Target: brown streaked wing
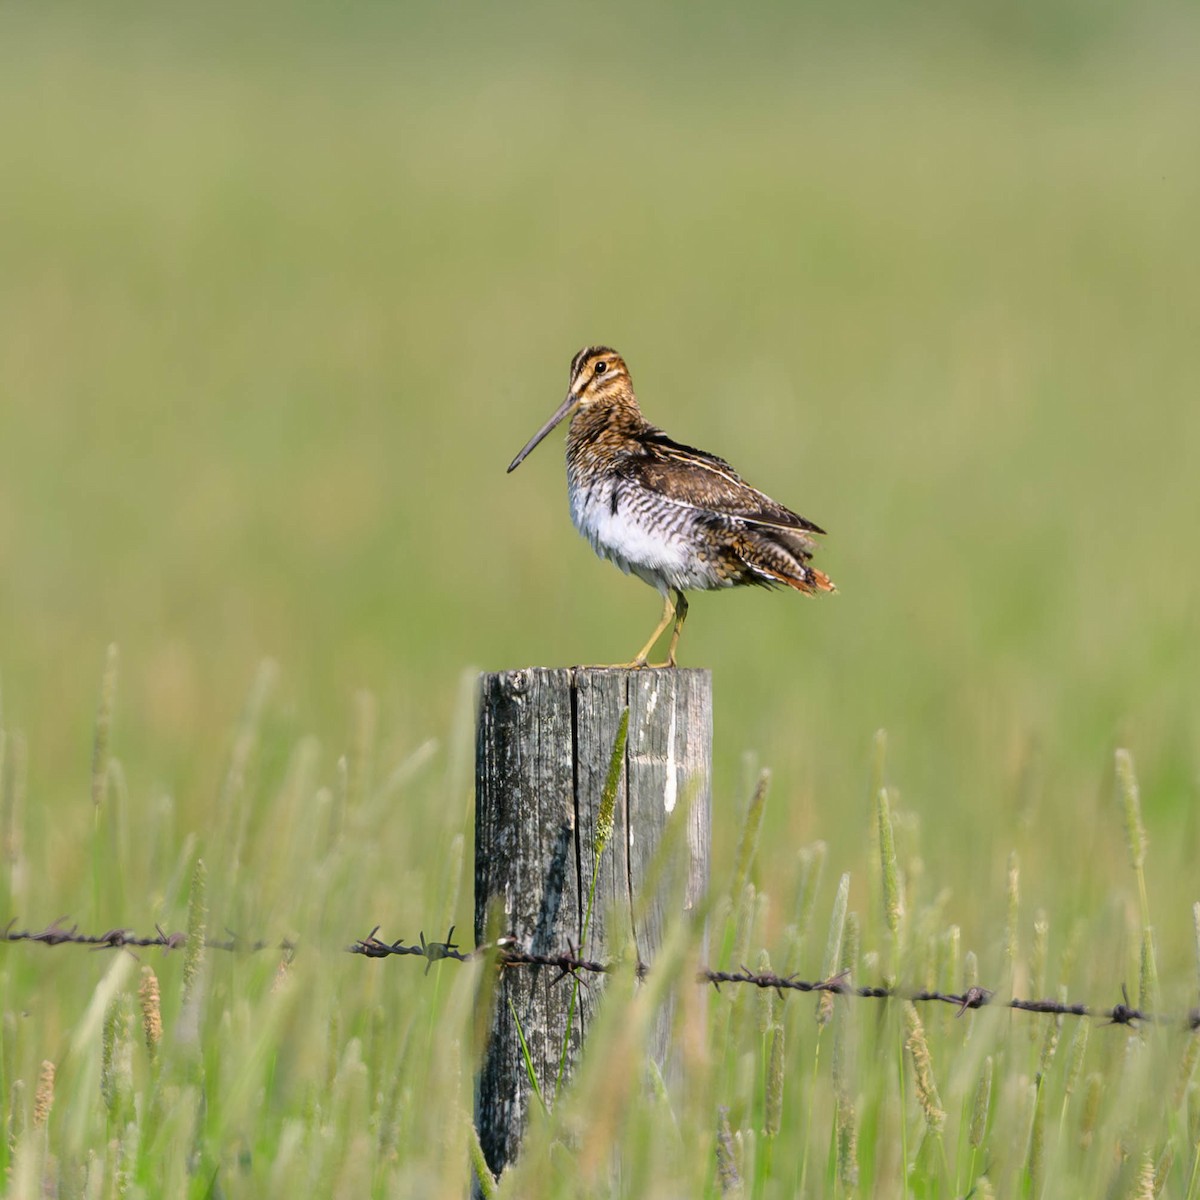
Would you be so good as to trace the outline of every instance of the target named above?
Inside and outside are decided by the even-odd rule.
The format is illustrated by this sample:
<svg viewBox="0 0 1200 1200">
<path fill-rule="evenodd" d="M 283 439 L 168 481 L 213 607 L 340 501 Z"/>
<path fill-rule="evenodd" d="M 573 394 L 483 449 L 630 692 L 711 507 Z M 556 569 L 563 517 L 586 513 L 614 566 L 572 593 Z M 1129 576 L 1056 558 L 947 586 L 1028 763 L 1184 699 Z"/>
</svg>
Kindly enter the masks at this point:
<svg viewBox="0 0 1200 1200">
<path fill-rule="evenodd" d="M 727 461 L 697 449 L 674 441 L 661 431 L 651 428 L 637 438 L 638 449 L 622 456 L 615 468 L 619 475 L 673 502 L 758 525 L 821 534 L 825 532 L 821 527 L 773 500 L 744 481 Z"/>
</svg>

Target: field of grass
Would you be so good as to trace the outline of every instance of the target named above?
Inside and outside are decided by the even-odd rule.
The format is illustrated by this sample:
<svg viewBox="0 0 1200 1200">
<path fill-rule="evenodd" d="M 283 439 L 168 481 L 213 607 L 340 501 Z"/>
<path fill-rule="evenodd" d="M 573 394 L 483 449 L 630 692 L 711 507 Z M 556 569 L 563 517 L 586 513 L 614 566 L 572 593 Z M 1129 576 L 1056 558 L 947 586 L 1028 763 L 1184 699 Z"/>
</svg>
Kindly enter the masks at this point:
<svg viewBox="0 0 1200 1200">
<path fill-rule="evenodd" d="M 297 940 L 297 955 L 106 951 L 14 944 L 0 950 L 0 1075 L 8 1132 L 0 1147 L 11 1195 L 165 1195 L 462 1196 L 482 965 L 365 962 L 341 951 L 373 926 L 408 939 L 471 927 L 472 689 L 476 670 L 628 659 L 653 627 L 658 597 L 594 557 L 570 526 L 557 436 L 509 478 L 506 463 L 561 399 L 574 350 L 604 340 L 626 355 L 648 417 L 830 529 L 818 563 L 840 584 L 836 598 L 734 592 L 694 598 L 680 660 L 715 672 L 714 948 L 813 978 L 844 961 L 858 982 L 961 988 L 971 953 L 984 986 L 1109 1005 L 1154 985 L 1160 1010 L 1183 1013 L 1196 1003 L 1200 756 L 1200 356 L 1199 26 L 1190 6 L 1061 3 L 877 8 L 618 4 L 603 19 L 581 6 L 121 7 L 5 6 L 0 17 L 0 676 L 1 920 L 34 929 L 64 914 L 86 929 L 186 930 L 201 871 L 209 936 Z M 983 1171 L 998 1196 L 1198 1196 L 1195 1037 L 1007 1013 L 920 1009 L 938 1104 L 922 1089 L 922 1043 L 900 1003 L 710 993 L 706 1015 L 685 970 L 632 998 L 610 980 L 610 1017 L 509 1196 L 716 1196 L 719 1120 L 749 1196 L 964 1195 Z M 665 1096 L 645 1087 L 633 1033 L 664 987 L 676 986 L 684 1062 Z M 774 772 L 749 895 L 727 895 L 746 800 L 761 764 Z M 905 914 L 893 931 L 885 918 L 876 805 L 884 786 L 894 818 Z M 1149 846 L 1140 894 L 1114 762 L 1133 752 Z M 165 1032 L 150 1054 L 137 996 L 155 971 Z M 992 1078 L 986 1126 L 970 1137 L 980 1078 Z M 54 1105 L 36 1103 L 44 1062 L 55 1065 Z M 1157 985 L 1142 964 L 1146 926 L 1154 928 Z"/>
</svg>

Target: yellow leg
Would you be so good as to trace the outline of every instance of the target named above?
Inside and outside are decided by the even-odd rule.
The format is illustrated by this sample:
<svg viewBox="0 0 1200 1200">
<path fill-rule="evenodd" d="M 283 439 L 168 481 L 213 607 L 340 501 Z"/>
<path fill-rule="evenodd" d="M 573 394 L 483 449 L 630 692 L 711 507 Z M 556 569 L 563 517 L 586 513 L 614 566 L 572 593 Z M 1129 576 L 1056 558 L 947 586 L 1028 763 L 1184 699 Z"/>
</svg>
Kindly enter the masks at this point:
<svg viewBox="0 0 1200 1200">
<path fill-rule="evenodd" d="M 682 591 L 676 591 L 676 603 L 674 607 L 675 624 L 670 643 L 667 663 L 671 667 L 676 667 L 676 651 L 682 628 L 688 612 L 688 603 Z"/>
<path fill-rule="evenodd" d="M 627 665 L 631 668 L 640 668 L 648 665 L 648 656 L 655 644 L 671 622 L 676 616 L 677 611 L 668 594 L 664 599 L 664 608 L 662 619 L 649 639 L 632 662 Z"/>
</svg>

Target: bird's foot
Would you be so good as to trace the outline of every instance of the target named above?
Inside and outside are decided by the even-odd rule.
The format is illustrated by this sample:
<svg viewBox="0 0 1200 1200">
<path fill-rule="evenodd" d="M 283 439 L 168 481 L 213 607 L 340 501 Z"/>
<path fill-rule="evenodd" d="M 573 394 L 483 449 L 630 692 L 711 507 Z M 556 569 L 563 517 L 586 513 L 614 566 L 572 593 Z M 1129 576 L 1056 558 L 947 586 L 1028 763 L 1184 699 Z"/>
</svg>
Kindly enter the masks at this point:
<svg viewBox="0 0 1200 1200">
<path fill-rule="evenodd" d="M 637 658 L 629 662 L 599 665 L 602 669 L 625 670 L 651 670 L 674 669 L 677 665 L 672 657 L 666 661 L 653 663 L 644 658 Z"/>
</svg>

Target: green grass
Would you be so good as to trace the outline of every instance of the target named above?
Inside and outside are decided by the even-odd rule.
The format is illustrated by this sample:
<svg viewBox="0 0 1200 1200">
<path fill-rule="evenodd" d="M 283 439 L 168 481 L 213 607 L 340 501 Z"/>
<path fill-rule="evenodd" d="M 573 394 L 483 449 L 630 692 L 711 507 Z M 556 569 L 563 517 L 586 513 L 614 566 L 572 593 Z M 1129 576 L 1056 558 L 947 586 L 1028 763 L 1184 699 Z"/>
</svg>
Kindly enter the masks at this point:
<svg viewBox="0 0 1200 1200">
<path fill-rule="evenodd" d="M 187 1013 L 181 954 L 140 953 L 160 977 L 165 1034 L 154 1064 L 140 1039 L 139 966 L 129 955 L 10 945 L 2 953 L 3 1079 L 14 1194 L 28 1194 L 47 1154 L 72 1195 L 86 1169 L 109 1196 L 119 1153 L 143 1194 L 311 1194 L 462 1195 L 480 967 L 350 959 L 340 949 L 379 922 L 386 937 L 470 927 L 471 689 L 474 668 L 627 659 L 652 626 L 658 599 L 595 558 L 570 527 L 554 440 L 509 479 L 504 465 L 561 398 L 570 354 L 597 339 L 623 350 L 649 416 L 831 530 L 820 560 L 842 589 L 828 601 L 761 593 L 695 597 L 680 657 L 716 673 L 715 880 L 741 882 L 712 944 L 812 976 L 837 952 L 828 928 L 848 873 L 841 957 L 864 983 L 979 971 L 980 983 L 1110 1003 L 1150 985 L 1172 1011 L 1194 1002 L 1193 868 L 1200 755 L 1200 560 L 1196 555 L 1200 294 L 1197 25 L 1188 7 L 1056 4 L 838 11 L 815 5 L 617 7 L 604 28 L 582 7 L 204 10 L 8 6 L 1 20 L 0 150 L 0 687 L 5 821 L 0 920 L 185 929 L 196 860 L 205 862 L 208 930 L 298 940 L 303 948 L 277 987 L 278 956 L 207 955 Z M 747 1195 L 898 1195 L 902 1158 L 915 1163 L 913 1195 L 961 1196 L 981 1169 L 1003 1195 L 1039 1194 L 1132 1194 L 1144 1161 L 1173 1152 L 1163 1195 L 1194 1196 L 1195 1099 L 1177 1087 L 1183 1035 L 1093 1028 L 1071 1084 L 1074 1026 L 1000 1012 L 920 1012 L 946 1126 L 926 1126 L 901 1007 L 786 1000 L 762 1027 L 754 995 L 675 996 L 689 1058 L 663 1100 L 640 1086 L 635 1035 L 648 1003 L 612 986 L 612 1026 L 543 1130 L 546 1170 L 512 1194 L 712 1194 L 720 1105 Z M 885 918 L 877 804 L 885 787 L 904 907 L 894 933 Z M 739 862 L 740 820 L 762 763 L 774 773 L 752 861 Z M 1147 850 L 1131 870 L 1121 746 L 1135 758 Z M 764 1140 L 772 1053 L 785 1059 L 780 1133 Z M 105 1021 L 119 1042 L 120 1095 L 100 1089 Z M 58 1067 L 50 1123 L 32 1124 L 41 1062 Z M 981 1145 L 967 1136 L 987 1059 L 994 1081 Z M 835 1181 L 855 1142 L 858 1192 Z M 101 685 L 110 643 L 121 646 L 115 688 Z"/>
<path fill-rule="evenodd" d="M 469 873 L 463 873 L 466 806 L 443 804 L 454 768 L 428 754 L 383 773 L 369 707 L 361 703 L 350 756 L 322 771 L 311 739 L 271 755 L 269 673 L 252 695 L 232 747 L 221 798 L 203 835 L 175 836 L 173 805 L 160 803 L 144 813 L 119 784 L 125 769 L 97 735 L 94 761 L 106 761 L 93 827 L 76 829 L 73 848 L 90 862 L 75 880 L 83 922 L 100 931 L 87 898 L 140 897 L 145 924 L 188 931 L 181 950 L 104 951 L 15 944 L 5 950 L 2 1068 L 10 1136 L 0 1148 L 16 1196 L 31 1195 L 48 1179 L 66 1195 L 464 1195 L 471 1161 L 471 1079 L 478 1061 L 480 1018 L 491 994 L 486 963 L 378 961 L 349 956 L 346 944 L 383 914 L 385 937 L 470 918 Z M 717 885 L 709 940 L 726 970 L 751 961 L 770 971 L 771 925 L 787 921 L 777 958 L 814 979 L 842 973 L 855 984 L 896 977 L 901 989 L 963 990 L 976 976 L 1005 999 L 1050 994 L 1107 1007 L 1127 980 L 1134 1003 L 1176 1016 L 1170 1023 L 1129 1028 L 987 1008 L 958 1015 L 954 1007 L 764 991 L 732 985 L 711 993 L 694 982 L 700 931 L 689 923 L 671 929 L 644 988 L 621 972 L 605 981 L 606 999 L 574 1078 L 531 1123 L 527 1156 L 501 1183 L 498 1195 L 719 1195 L 719 1112 L 729 1124 L 724 1172 L 747 1195 L 988 1195 L 1131 1194 L 1140 1171 L 1158 1172 L 1164 1195 L 1194 1196 L 1200 1083 L 1192 1080 L 1200 1041 L 1184 1028 L 1195 966 L 1158 977 L 1136 958 L 1153 932 L 1138 901 L 1145 845 L 1132 762 L 1120 758 L 1125 812 L 1114 794 L 1101 836 L 1110 849 L 1110 907 L 1087 916 L 1027 911 L 1015 858 L 1010 864 L 1009 932 L 996 905 L 991 938 L 961 958 L 963 930 L 925 865 L 912 811 L 881 805 L 874 863 L 864 841 L 861 883 L 887 900 L 848 911 L 853 875 L 815 887 L 744 836 L 730 892 Z M 53 884 L 34 869 L 43 848 L 23 837 L 29 800 L 10 783 L 6 797 L 6 880 L 12 909 L 36 907 Z M 641 1048 L 655 1009 L 674 1003 L 677 1058 L 664 1083 L 649 1087 Z M 296 941 L 295 955 L 270 949 L 237 954 L 201 946 L 224 931 Z M 765 816 L 761 784 L 745 808 L 751 823 Z"/>
</svg>

